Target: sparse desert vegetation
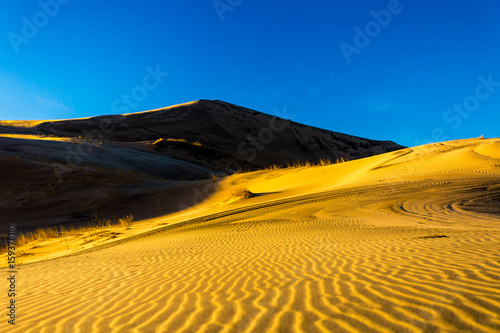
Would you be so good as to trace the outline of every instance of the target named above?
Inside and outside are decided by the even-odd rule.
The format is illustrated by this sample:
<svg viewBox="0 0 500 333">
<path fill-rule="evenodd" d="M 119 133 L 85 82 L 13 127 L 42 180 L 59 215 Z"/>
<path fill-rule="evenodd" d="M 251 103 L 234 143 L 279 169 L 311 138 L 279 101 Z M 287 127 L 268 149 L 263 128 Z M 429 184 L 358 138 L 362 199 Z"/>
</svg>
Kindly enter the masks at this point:
<svg viewBox="0 0 500 333">
<path fill-rule="evenodd" d="M 248 188 L 240 186 L 236 186 L 238 187 L 233 188 L 230 193 L 230 199 L 247 199 L 252 197 L 253 195 L 253 193 L 252 192 L 248 190 Z"/>
<path fill-rule="evenodd" d="M 131 226 L 131 222 L 134 220 L 133 216 L 130 214 L 122 218 L 118 219 L 111 217 L 105 217 L 99 216 L 95 218 L 90 222 L 83 225 L 77 226 L 72 225 L 68 226 L 48 226 L 35 228 L 34 230 L 22 231 L 17 235 L 16 246 L 17 255 L 21 257 L 29 254 L 30 250 L 38 248 L 43 243 L 49 241 L 63 241 L 69 250 L 70 239 L 72 244 L 76 241 L 81 240 L 82 244 L 90 243 L 90 242 L 108 237 L 115 238 L 117 233 L 110 230 L 111 229 L 115 230 L 117 227 L 128 228 Z M 7 252 L 7 245 L 3 240 L 0 249 L 0 255 Z"/>
<path fill-rule="evenodd" d="M 134 219 L 132 215 L 127 215 L 127 216 L 118 220 L 119 224 L 123 227 L 127 228 L 130 227 L 131 223 L 133 220 Z"/>
<path fill-rule="evenodd" d="M 340 158 L 335 160 L 337 161 L 333 162 L 327 158 L 323 158 L 318 160 L 317 162 L 303 161 L 297 161 L 293 163 L 284 165 L 276 164 L 271 165 L 264 168 L 262 169 L 265 170 L 276 170 L 289 169 L 302 168 L 318 166 L 325 166 L 342 163 L 349 161 L 347 158 L 341 157 Z"/>
</svg>

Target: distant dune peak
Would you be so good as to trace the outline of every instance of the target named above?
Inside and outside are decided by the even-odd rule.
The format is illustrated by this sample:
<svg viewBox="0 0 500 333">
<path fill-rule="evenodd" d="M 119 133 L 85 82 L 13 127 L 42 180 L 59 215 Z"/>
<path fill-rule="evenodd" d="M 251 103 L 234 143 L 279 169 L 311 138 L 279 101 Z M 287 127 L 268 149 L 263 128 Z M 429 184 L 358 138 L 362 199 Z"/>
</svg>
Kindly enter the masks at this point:
<svg viewBox="0 0 500 333">
<path fill-rule="evenodd" d="M 247 169 L 256 169 L 275 164 L 284 165 L 300 161 L 316 162 L 321 159 L 329 159 L 334 160 L 342 158 L 349 160 L 361 158 L 405 148 L 393 142 L 367 139 L 302 124 L 223 101 L 201 99 L 194 101 L 158 109 L 122 115 L 113 115 L 56 121 L 33 122 L 33 126 L 14 127 L 12 123 L 4 122 L 0 124 L 0 132 L 13 134 L 46 135 L 58 137 L 88 137 L 88 133 L 92 133 L 96 139 L 111 142 L 138 142 L 153 141 L 163 138 L 174 138 L 183 139 L 189 142 L 199 142 L 205 147 L 213 149 L 225 155 L 225 159 L 234 161 L 229 164 Z M 224 162 L 222 169 L 227 169 L 228 162 Z M 219 161 L 215 158 L 212 164 L 219 165 Z M 106 125 L 103 129 L 103 117 L 106 121 Z M 188 160 L 197 159 L 195 155 Z"/>
</svg>

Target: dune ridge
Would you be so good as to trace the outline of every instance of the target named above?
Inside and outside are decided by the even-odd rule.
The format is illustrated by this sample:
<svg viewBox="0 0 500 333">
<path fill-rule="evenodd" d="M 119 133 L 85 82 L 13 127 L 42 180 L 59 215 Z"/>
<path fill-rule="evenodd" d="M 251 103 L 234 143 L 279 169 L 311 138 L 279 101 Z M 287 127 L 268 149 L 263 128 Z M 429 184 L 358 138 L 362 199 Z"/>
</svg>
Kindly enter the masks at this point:
<svg viewBox="0 0 500 333">
<path fill-rule="evenodd" d="M 91 222 L 95 216 L 133 215 L 138 219 L 152 218 L 179 211 L 192 204 L 196 197 L 190 190 L 198 182 L 209 180 L 216 175 L 227 175 L 243 171 L 260 170 L 272 165 L 284 165 L 298 163 L 315 163 L 321 160 L 355 159 L 396 150 L 404 147 L 390 141 L 371 140 L 300 124 L 293 121 L 220 101 L 200 100 L 155 110 L 119 115 L 108 115 L 84 118 L 38 121 L 0 121 L 0 190 L 0 215 L 23 228 L 69 223 L 82 224 Z M 185 196 L 192 196 L 191 204 L 187 199 L 177 200 Z M 171 195 L 173 186 L 179 195 Z"/>
</svg>

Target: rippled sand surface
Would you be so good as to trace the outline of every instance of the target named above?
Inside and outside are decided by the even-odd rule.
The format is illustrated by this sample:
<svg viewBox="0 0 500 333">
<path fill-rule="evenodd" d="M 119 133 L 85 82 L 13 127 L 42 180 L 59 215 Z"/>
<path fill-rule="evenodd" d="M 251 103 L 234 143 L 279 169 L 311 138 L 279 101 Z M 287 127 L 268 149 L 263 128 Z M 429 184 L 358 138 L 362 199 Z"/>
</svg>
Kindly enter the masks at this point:
<svg viewBox="0 0 500 333">
<path fill-rule="evenodd" d="M 346 185 L 329 187 L 318 179 L 329 176 L 329 169 L 284 171 L 234 176 L 226 181 L 246 185 L 252 192 L 262 194 L 250 199 L 224 205 L 217 196 L 206 202 L 208 214 L 188 223 L 172 224 L 154 233 L 67 257 L 21 266 L 19 275 L 18 324 L 13 329 L 0 322 L 0 331 L 25 332 L 417 332 L 500 332 L 500 216 L 498 212 L 500 168 L 495 165 L 499 159 L 496 146 L 487 146 L 478 153 L 475 145 L 445 150 L 461 159 L 472 156 L 459 165 L 441 162 L 442 154 L 427 154 L 426 160 L 394 163 L 393 157 L 401 159 L 417 152 L 386 157 L 385 168 L 380 165 L 380 157 L 350 170 L 365 168 L 348 183 L 340 170 L 350 165 L 331 166 L 331 178 L 342 177 Z M 283 180 L 297 177 L 293 196 Z M 301 172 L 314 172 L 319 178 L 307 180 Z M 388 176 L 400 172 L 397 178 Z"/>
</svg>

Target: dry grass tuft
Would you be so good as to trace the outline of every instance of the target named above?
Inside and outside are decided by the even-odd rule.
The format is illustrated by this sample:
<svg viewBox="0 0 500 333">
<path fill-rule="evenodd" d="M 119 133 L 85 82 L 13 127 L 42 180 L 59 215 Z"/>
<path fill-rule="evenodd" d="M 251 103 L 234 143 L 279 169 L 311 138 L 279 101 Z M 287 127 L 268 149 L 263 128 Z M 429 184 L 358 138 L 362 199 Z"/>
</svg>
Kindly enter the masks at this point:
<svg viewBox="0 0 500 333">
<path fill-rule="evenodd" d="M 290 168 L 296 168 L 309 167 L 314 165 L 310 162 L 308 161 L 302 162 L 304 161 L 295 161 L 297 162 L 293 162 L 293 164 L 287 164 L 287 167 Z"/>
<path fill-rule="evenodd" d="M 241 187 L 239 187 L 233 188 L 231 192 L 230 193 L 230 198 L 233 199 L 247 199 L 253 196 L 253 193 L 248 190 L 248 188 L 239 186 Z"/>
<path fill-rule="evenodd" d="M 291 163 L 293 164 L 288 164 L 285 166 L 277 164 L 274 164 L 263 169 L 266 170 L 276 170 L 287 169 L 300 168 L 307 167 L 322 166 L 326 166 L 334 164 L 343 163 L 349 161 L 347 158 L 341 157 L 342 158 L 338 159 L 334 162 L 327 158 L 323 158 L 319 160 L 315 163 L 313 163 L 309 161 L 298 161 Z"/>
<path fill-rule="evenodd" d="M 129 228 L 134 218 L 131 214 L 119 219 L 99 216 L 94 218 L 91 222 L 82 226 L 76 228 L 72 225 L 67 227 L 61 226 L 53 226 L 41 227 L 34 230 L 21 232 L 17 235 L 16 244 L 16 254 L 20 257 L 29 253 L 29 250 L 39 247 L 42 242 L 52 239 L 64 238 L 69 250 L 69 239 L 80 235 L 85 240 L 97 237 L 111 227 L 118 225 L 125 228 Z M 0 246 L 0 253 L 7 253 L 7 247 L 4 240 L 2 240 Z"/>
<path fill-rule="evenodd" d="M 338 158 L 335 162 L 335 164 L 343 163 L 348 161 L 348 159 L 344 159 L 342 156 L 339 161 L 339 159 Z"/>
<path fill-rule="evenodd" d="M 43 227 L 30 231 L 22 232 L 17 235 L 16 244 L 16 255 L 20 257 L 28 254 L 29 249 L 37 248 L 40 244 L 42 242 L 46 240 L 59 237 L 61 234 L 57 227 Z M 7 253 L 7 245 L 5 240 L 2 240 L 2 245 L 0 248 L 0 253 Z"/>
<path fill-rule="evenodd" d="M 119 219 L 119 222 L 122 227 L 126 227 L 126 228 L 130 227 L 131 222 L 132 222 L 134 218 L 131 214 L 127 216 L 126 216 L 123 218 Z"/>
<path fill-rule="evenodd" d="M 284 169 L 284 167 L 280 165 L 276 164 L 274 164 L 269 166 L 268 166 L 264 169 L 267 170 L 279 170 Z"/>
<path fill-rule="evenodd" d="M 60 234 L 59 230 L 55 227 L 43 227 L 35 230 L 24 233 L 20 233 L 17 238 L 17 247 L 22 247 L 29 244 L 36 246 L 39 242 L 44 241 L 51 238 L 57 238 Z"/>
<path fill-rule="evenodd" d="M 322 166 L 330 165 L 333 164 L 330 159 L 320 159 L 317 164 L 317 165 Z"/>
<path fill-rule="evenodd" d="M 16 156 L 11 156 L 9 159 L 10 162 L 16 162 L 20 161 L 20 160 L 19 156 L 15 155 Z"/>
</svg>

